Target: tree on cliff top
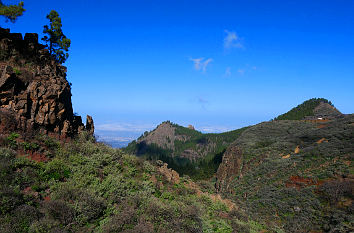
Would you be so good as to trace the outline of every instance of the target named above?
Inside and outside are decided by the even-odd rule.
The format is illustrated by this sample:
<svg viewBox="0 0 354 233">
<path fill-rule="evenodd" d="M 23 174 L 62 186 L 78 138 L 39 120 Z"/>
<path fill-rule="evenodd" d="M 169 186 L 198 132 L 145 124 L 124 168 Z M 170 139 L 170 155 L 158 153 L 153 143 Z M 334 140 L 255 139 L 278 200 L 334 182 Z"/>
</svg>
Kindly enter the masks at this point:
<svg viewBox="0 0 354 233">
<path fill-rule="evenodd" d="M 25 9 L 23 8 L 24 4 L 22 1 L 17 5 L 7 5 L 3 4 L 1 0 L 0 1 L 0 15 L 5 17 L 8 22 L 8 20 L 11 21 L 13 24 L 19 16 L 22 16 Z"/>
<path fill-rule="evenodd" d="M 47 16 L 46 18 L 50 20 L 50 25 L 45 25 L 44 27 L 43 34 L 48 34 L 41 39 L 46 42 L 49 49 L 50 54 L 54 57 L 57 62 L 61 63 L 61 64 L 65 62 L 69 56 L 68 52 L 71 44 L 71 40 L 67 38 L 64 34 L 62 30 L 62 26 L 61 19 L 58 13 L 54 10 L 52 10 Z"/>
</svg>

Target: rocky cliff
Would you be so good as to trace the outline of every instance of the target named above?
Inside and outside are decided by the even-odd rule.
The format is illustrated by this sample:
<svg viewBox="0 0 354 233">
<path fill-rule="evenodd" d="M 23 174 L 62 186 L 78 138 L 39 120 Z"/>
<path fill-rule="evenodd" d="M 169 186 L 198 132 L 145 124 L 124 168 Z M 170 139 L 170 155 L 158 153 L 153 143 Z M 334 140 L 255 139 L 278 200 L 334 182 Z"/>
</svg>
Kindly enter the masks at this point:
<svg viewBox="0 0 354 233">
<path fill-rule="evenodd" d="M 87 123 L 86 128 L 83 124 L 80 116 L 76 116 L 73 112 L 71 97 L 71 87 L 66 78 L 66 67 L 59 64 L 54 61 L 45 46 L 38 43 L 38 35 L 34 33 L 27 33 L 23 39 L 22 34 L 16 33 L 12 33 L 7 29 L 0 28 L 0 126 L 3 131 L 22 130 L 27 132 L 31 131 L 57 135 L 61 137 L 70 137 L 85 129 L 93 134 L 94 129 L 92 117 L 87 116 Z"/>
</svg>

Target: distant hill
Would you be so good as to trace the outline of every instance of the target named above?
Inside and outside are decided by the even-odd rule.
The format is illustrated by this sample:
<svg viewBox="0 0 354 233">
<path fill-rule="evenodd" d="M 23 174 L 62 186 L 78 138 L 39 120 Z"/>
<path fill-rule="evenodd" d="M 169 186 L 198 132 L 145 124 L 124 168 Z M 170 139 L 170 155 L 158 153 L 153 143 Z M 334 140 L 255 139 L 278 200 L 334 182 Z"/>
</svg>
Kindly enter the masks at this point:
<svg viewBox="0 0 354 233">
<path fill-rule="evenodd" d="M 354 115 L 347 114 L 337 118 L 321 121 L 283 120 L 264 122 L 248 128 L 227 149 L 223 157 L 216 176 L 217 181 L 216 186 L 218 191 L 230 199 L 243 203 L 251 218 L 261 220 L 273 226 L 282 226 L 285 232 L 353 232 L 354 228 L 353 214 L 354 206 L 354 171 L 353 167 L 354 153 Z M 317 101 L 311 100 L 298 109 L 307 106 L 313 107 Z M 320 102 L 316 108 L 324 102 Z"/>
<path fill-rule="evenodd" d="M 354 229 L 353 222 L 353 203 L 354 172 L 353 168 L 354 148 L 354 115 L 340 113 L 329 100 L 321 98 L 308 100 L 273 120 L 245 128 L 220 134 L 206 134 L 168 122 L 164 122 L 151 132 L 147 132 L 127 147 L 127 151 L 151 160 L 162 160 L 168 163 L 170 167 L 182 174 L 186 174 L 196 179 L 204 179 L 216 176 L 215 188 L 220 194 L 238 204 L 241 208 L 245 209 L 250 219 L 265 223 L 277 232 L 350 232 Z"/>
<path fill-rule="evenodd" d="M 312 98 L 295 107 L 286 113 L 283 114 L 275 118 L 274 120 L 302 120 L 308 118 L 308 119 L 315 118 L 334 118 L 339 116 L 342 115 L 334 106 L 331 102 L 326 99 L 322 98 Z"/>
<path fill-rule="evenodd" d="M 181 174 L 186 174 L 196 178 L 206 178 L 214 175 L 221 161 L 222 155 L 226 149 L 245 129 L 245 128 L 223 133 L 215 134 L 204 134 L 195 130 L 191 127 L 184 127 L 173 123 L 169 121 L 165 121 L 150 132 L 146 132 L 135 141 L 131 142 L 124 150 L 128 153 L 134 154 L 140 157 L 144 157 L 150 160 L 161 160 L 169 164 L 169 166 Z"/>
<path fill-rule="evenodd" d="M 204 134 L 195 130 L 193 126 L 184 127 L 169 121 L 163 122 L 150 132 L 146 132 L 135 141 L 131 142 L 124 150 L 128 153 L 134 154 L 140 157 L 144 157 L 150 160 L 161 160 L 169 164 L 169 166 L 181 174 L 185 174 L 197 179 L 203 179 L 212 177 L 218 168 L 224 153 L 230 144 L 236 140 L 248 127 L 228 132 L 216 134 Z M 343 115 L 333 106 L 332 102 L 322 98 L 314 98 L 308 100 L 287 112 L 275 118 L 276 121 L 283 120 L 297 120 L 326 118 L 326 119 L 339 117 Z"/>
</svg>

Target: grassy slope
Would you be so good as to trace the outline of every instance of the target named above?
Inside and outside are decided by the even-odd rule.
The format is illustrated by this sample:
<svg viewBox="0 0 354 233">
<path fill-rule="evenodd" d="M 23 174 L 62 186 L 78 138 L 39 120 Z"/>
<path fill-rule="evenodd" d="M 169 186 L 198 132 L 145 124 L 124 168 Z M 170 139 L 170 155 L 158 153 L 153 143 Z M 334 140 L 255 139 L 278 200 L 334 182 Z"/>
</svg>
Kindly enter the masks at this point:
<svg viewBox="0 0 354 233">
<path fill-rule="evenodd" d="M 312 98 L 295 107 L 286 113 L 283 114 L 275 118 L 274 120 L 301 120 L 306 116 L 313 116 L 314 114 L 313 110 L 318 106 L 321 102 L 328 103 L 333 106 L 331 102 L 326 99 L 322 98 Z"/>
<path fill-rule="evenodd" d="M 221 163 L 222 155 L 228 146 L 240 136 L 240 135 L 247 127 L 223 133 L 217 134 L 212 133 L 206 134 L 176 124 L 172 124 L 175 129 L 175 134 L 185 136 L 189 138 L 186 142 L 177 140 L 174 143 L 175 146 L 173 150 L 169 150 L 163 149 L 154 144 L 148 146 L 144 145 L 144 153 L 138 155 L 151 160 L 161 160 L 169 164 L 170 167 L 183 175 L 188 175 L 195 179 L 206 179 L 212 177 L 215 173 L 220 163 Z M 193 150 L 199 153 L 207 152 L 203 159 L 191 162 L 189 159 L 178 157 L 184 150 Z M 138 154 L 139 148 L 140 145 L 135 142 L 130 143 L 125 150 L 129 153 Z M 214 148 L 210 151 L 207 151 L 210 144 Z"/>
<path fill-rule="evenodd" d="M 229 198 L 240 201 L 244 203 L 252 218 L 282 226 L 288 232 L 306 232 L 310 230 L 325 232 L 349 232 L 354 230 L 353 204 L 354 171 L 352 166 L 354 155 L 354 115 L 341 119 L 323 124 L 324 128 L 314 124 L 297 121 L 283 121 L 262 123 L 251 128 L 237 140 L 236 145 L 241 146 L 243 153 L 241 175 L 237 177 L 231 187 L 232 194 L 228 194 Z M 299 145 L 300 151 L 296 154 L 294 149 Z M 322 139 L 322 143 L 317 143 Z"/>
<path fill-rule="evenodd" d="M 74 141 L 64 144 L 46 137 L 37 137 L 30 142 L 20 143 L 20 135 L 13 135 L 1 141 L 0 156 L 0 232 L 250 232 L 256 232 L 265 228 L 261 225 L 248 219 L 242 212 L 234 210 L 230 211 L 224 203 L 212 200 L 210 195 L 200 193 L 190 187 L 188 178 L 181 178 L 179 184 L 170 182 L 157 167 L 146 161 L 101 144 L 94 143 L 90 137 L 81 137 Z M 36 162 L 28 158 L 29 153 L 33 156 L 35 151 L 42 154 L 42 162 Z M 34 145 L 23 152 L 21 148 L 26 145 Z"/>
</svg>

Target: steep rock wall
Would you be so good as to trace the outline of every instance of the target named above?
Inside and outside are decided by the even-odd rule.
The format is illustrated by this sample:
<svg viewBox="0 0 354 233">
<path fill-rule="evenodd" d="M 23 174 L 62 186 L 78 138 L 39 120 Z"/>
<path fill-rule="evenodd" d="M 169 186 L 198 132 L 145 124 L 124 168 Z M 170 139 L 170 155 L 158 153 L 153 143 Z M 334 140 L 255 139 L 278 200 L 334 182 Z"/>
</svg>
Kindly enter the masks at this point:
<svg viewBox="0 0 354 233">
<path fill-rule="evenodd" d="M 231 145 L 226 151 L 223 156 L 222 162 L 219 167 L 216 174 L 217 179 L 216 186 L 216 190 L 219 192 L 225 191 L 229 190 L 229 188 L 232 182 L 240 173 L 241 168 L 242 164 L 242 153 L 241 149 L 237 146 L 235 145 Z"/>
<path fill-rule="evenodd" d="M 71 99 L 71 87 L 69 83 L 66 79 L 66 68 L 53 60 L 45 46 L 38 43 L 38 35 L 33 33 L 27 33 L 23 40 L 21 34 L 15 33 L 10 33 L 8 29 L 0 29 L 0 125 L 4 131 L 7 127 L 11 130 L 38 131 L 42 133 L 51 134 L 51 133 L 65 137 L 70 137 L 75 135 L 79 132 L 86 129 L 82 122 L 81 116 L 74 116 Z M 87 130 L 93 134 L 94 129 L 92 117 L 87 116 Z M 14 125 L 9 128 L 9 122 Z"/>
</svg>

